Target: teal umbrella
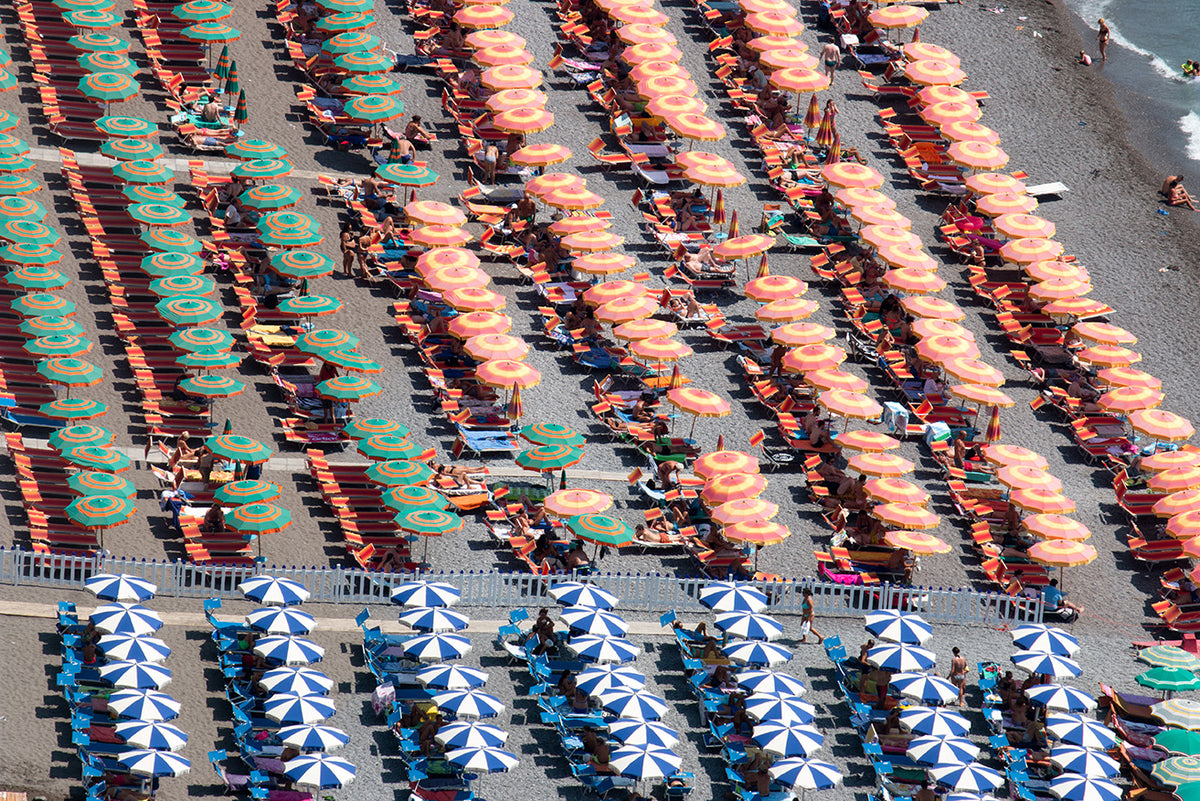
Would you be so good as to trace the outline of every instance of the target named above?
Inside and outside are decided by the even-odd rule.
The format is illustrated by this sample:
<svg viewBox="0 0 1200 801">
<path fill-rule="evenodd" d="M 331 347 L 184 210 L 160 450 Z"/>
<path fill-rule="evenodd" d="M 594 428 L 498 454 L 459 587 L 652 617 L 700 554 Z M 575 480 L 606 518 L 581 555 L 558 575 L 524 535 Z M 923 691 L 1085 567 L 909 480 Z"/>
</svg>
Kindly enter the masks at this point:
<svg viewBox="0 0 1200 801">
<path fill-rule="evenodd" d="M 1200 678 L 1190 671 L 1182 668 L 1164 667 L 1157 667 L 1138 675 L 1135 679 L 1141 685 L 1164 692 L 1173 692 L 1200 689 Z"/>
</svg>

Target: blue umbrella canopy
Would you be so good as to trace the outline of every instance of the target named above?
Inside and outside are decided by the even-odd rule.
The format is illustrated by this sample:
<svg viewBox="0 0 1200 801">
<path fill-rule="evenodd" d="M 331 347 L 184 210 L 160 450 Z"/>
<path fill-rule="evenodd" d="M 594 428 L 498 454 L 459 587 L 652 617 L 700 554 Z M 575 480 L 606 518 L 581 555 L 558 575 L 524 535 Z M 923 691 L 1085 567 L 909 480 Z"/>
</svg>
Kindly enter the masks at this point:
<svg viewBox="0 0 1200 801">
<path fill-rule="evenodd" d="M 1076 688 L 1057 684 L 1044 684 L 1030 687 L 1025 692 L 1030 701 L 1051 710 L 1069 712 L 1087 712 L 1096 709 L 1096 701 L 1090 694 Z"/>
<path fill-rule="evenodd" d="M 344 786 L 352 781 L 356 774 L 356 767 L 347 760 L 322 754 L 305 754 L 293 758 L 286 763 L 284 774 L 299 787 L 320 789 Z"/>
<path fill-rule="evenodd" d="M 1075 714 L 1050 714 L 1046 720 L 1046 730 L 1049 735 L 1065 744 L 1107 750 L 1115 746 L 1116 740 L 1115 734 L 1100 721 Z"/>
<path fill-rule="evenodd" d="M 157 613 L 141 605 L 127 602 L 116 602 L 99 607 L 91 614 L 90 619 L 98 630 L 104 633 L 141 635 L 156 632 L 163 624 Z"/>
<path fill-rule="evenodd" d="M 414 637 L 404 642 L 402 647 L 406 656 L 425 662 L 439 662 L 447 660 L 460 658 L 471 649 L 471 643 L 468 638 L 453 634 L 436 633 Z"/>
<path fill-rule="evenodd" d="M 594 664 L 575 676 L 577 688 L 591 696 L 598 696 L 610 690 L 621 688 L 630 688 L 636 690 L 644 689 L 646 681 L 644 674 L 629 666 L 617 664 Z"/>
<path fill-rule="evenodd" d="M 458 631 L 465 629 L 469 626 L 469 617 L 461 613 L 438 607 L 417 607 L 401 613 L 399 621 L 417 630 L 437 632 Z"/>
<path fill-rule="evenodd" d="M 170 696 L 152 689 L 122 689 L 110 694 L 108 700 L 108 709 L 121 717 L 146 721 L 164 721 L 176 719 L 182 706 Z"/>
<path fill-rule="evenodd" d="M 255 642 L 254 653 L 268 661 L 286 665 L 306 665 L 323 659 L 324 649 L 306 638 L 295 636 L 268 636 Z"/>
<path fill-rule="evenodd" d="M 743 671 L 739 670 L 736 675 L 736 680 L 741 687 L 751 692 L 769 692 L 802 696 L 808 691 L 801 681 L 789 675 L 770 670 L 753 670 Z"/>
<path fill-rule="evenodd" d="M 519 761 L 516 755 L 495 747 L 466 747 L 456 749 L 446 752 L 445 759 L 462 770 L 477 773 L 488 773 L 505 772 L 516 767 Z"/>
<path fill-rule="evenodd" d="M 340 729 L 334 727 L 318 724 L 303 724 L 279 728 L 277 735 L 284 746 L 292 747 L 302 751 L 330 751 L 338 749 L 349 742 L 349 735 Z"/>
<path fill-rule="evenodd" d="M 730 636 L 748 640 L 772 640 L 783 636 L 783 626 L 773 618 L 768 615 L 748 612 L 735 611 L 718 614 L 715 619 L 715 625 Z"/>
<path fill-rule="evenodd" d="M 190 762 L 185 758 L 166 751 L 146 750 L 139 749 L 123 753 L 117 756 L 117 762 L 126 768 L 130 773 L 143 776 L 177 776 L 187 773 L 190 769 Z"/>
<path fill-rule="evenodd" d="M 1067 772 L 1095 778 L 1113 778 L 1120 774 L 1120 763 L 1101 751 L 1080 746 L 1060 745 L 1051 749 L 1048 761 Z"/>
<path fill-rule="evenodd" d="M 679 743 L 679 736 L 677 731 L 659 722 L 634 719 L 619 719 L 610 723 L 608 729 L 609 736 L 625 745 L 647 748 L 657 748 L 670 749 Z"/>
<path fill-rule="evenodd" d="M 1044 624 L 1025 624 L 1014 628 L 1011 632 L 1014 646 L 1023 650 L 1049 653 L 1060 656 L 1071 656 L 1079 650 L 1079 643 L 1077 638 L 1060 628 Z"/>
<path fill-rule="evenodd" d="M 898 673 L 893 675 L 889 685 L 889 691 L 893 689 L 903 697 L 915 699 L 928 704 L 945 704 L 956 700 L 959 694 L 957 688 L 950 682 L 943 678 L 922 673 Z"/>
<path fill-rule="evenodd" d="M 488 679 L 488 674 L 481 670 L 459 665 L 440 664 L 427 667 L 420 670 L 416 675 L 417 680 L 423 687 L 438 689 L 470 689 L 484 686 Z"/>
<path fill-rule="evenodd" d="M 956 763 L 960 764 L 972 762 L 979 754 L 980 749 L 968 739 L 962 737 L 946 736 L 927 736 L 914 737 L 909 743 L 906 754 L 917 763 L 928 765 L 935 765 Z"/>
<path fill-rule="evenodd" d="M 628 631 L 628 625 L 622 617 L 612 612 L 606 610 L 583 606 L 566 608 L 561 611 L 560 616 L 561 620 L 568 625 L 572 632 L 601 636 L 624 637 Z"/>
<path fill-rule="evenodd" d="M 145 636 L 138 636 L 127 634 L 111 634 L 102 636 L 96 645 L 108 660 L 117 660 L 151 662 L 161 662 L 168 658 L 172 650 L 161 639 Z"/>
<path fill-rule="evenodd" d="M 934 766 L 930 771 L 931 776 L 939 783 L 959 791 L 979 793 L 991 791 L 1004 782 L 1004 776 L 994 769 L 975 763 L 967 764 Z"/>
<path fill-rule="evenodd" d="M 620 717 L 641 720 L 658 720 L 667 712 L 668 706 L 665 700 L 657 696 L 642 691 L 638 691 L 627 688 L 617 688 L 609 691 L 598 697 L 603 708 Z"/>
<path fill-rule="evenodd" d="M 303 666 L 283 666 L 265 672 L 259 682 L 263 688 L 273 693 L 293 693 L 299 695 L 326 695 L 332 690 L 333 682 L 323 672 Z"/>
<path fill-rule="evenodd" d="M 596 586 L 581 582 L 561 582 L 551 586 L 549 593 L 556 601 L 565 606 L 582 606 L 610 610 L 617 606 L 618 600 L 616 596 Z"/>
<path fill-rule="evenodd" d="M 438 582 L 431 582 L 413 581 L 398 585 L 391 590 L 391 598 L 393 602 L 406 607 L 444 607 L 453 605 L 461 596 L 459 591 L 451 585 Z"/>
<path fill-rule="evenodd" d="M 1118 801 L 1122 796 L 1123 792 L 1121 788 L 1109 780 L 1101 778 L 1090 778 L 1082 776 L 1069 774 L 1064 774 L 1050 781 L 1050 793 L 1063 801 Z"/>
<path fill-rule="evenodd" d="M 269 605 L 293 605 L 303 603 L 310 595 L 309 591 L 302 585 L 297 582 L 287 579 L 264 575 L 251 578 L 239 583 L 238 588 L 245 597 L 256 602 Z"/>
<path fill-rule="evenodd" d="M 783 757 L 802 756 L 809 757 L 822 747 L 825 736 L 818 730 L 810 725 L 798 724 L 786 724 L 775 720 L 754 725 L 752 733 L 752 740 L 769 754 Z"/>
<path fill-rule="evenodd" d="M 118 688 L 147 689 L 160 689 L 171 682 L 171 672 L 166 668 L 153 662 L 121 661 L 113 661 L 99 667 L 98 672 L 102 678 Z"/>
<path fill-rule="evenodd" d="M 566 645 L 569 650 L 582 660 L 593 662 L 623 663 L 635 660 L 641 651 L 640 647 L 626 639 L 619 637 L 604 637 L 592 635 L 579 635 L 570 639 Z"/>
<path fill-rule="evenodd" d="M 865 627 L 868 632 L 883 640 L 906 644 L 922 644 L 932 636 L 932 626 L 918 614 L 892 609 L 868 613 L 865 618 Z"/>
<path fill-rule="evenodd" d="M 837 786 L 843 778 L 842 773 L 833 765 L 823 761 L 799 758 L 788 758 L 777 761 L 767 770 L 772 779 L 784 785 L 805 790 L 821 790 Z"/>
<path fill-rule="evenodd" d="M 901 725 L 914 733 L 927 735 L 948 736 L 964 736 L 970 731 L 970 724 L 960 713 L 945 709 L 922 707 L 915 707 L 902 711 L 900 720 Z"/>
<path fill-rule="evenodd" d="M 913 645 L 888 643 L 874 647 L 867 652 L 867 662 L 876 667 L 895 672 L 912 672 L 928 670 L 936 664 L 936 656 L 929 650 Z"/>
<path fill-rule="evenodd" d="M 507 739 L 507 732 L 493 725 L 474 721 L 452 721 L 441 726 L 435 736 L 435 741 L 447 748 L 483 748 L 488 747 L 497 748 L 503 746 Z"/>
<path fill-rule="evenodd" d="M 284 607 L 272 607 L 255 610 L 246 616 L 247 624 L 256 630 L 275 635 L 297 635 L 306 634 L 317 627 L 317 622 L 311 614 L 294 608 Z"/>
<path fill-rule="evenodd" d="M 336 711 L 334 703 L 324 696 L 314 695 L 303 696 L 290 693 L 277 693 L 268 697 L 263 704 L 263 710 L 266 717 L 281 724 L 316 724 L 334 715 Z"/>
<path fill-rule="evenodd" d="M 745 700 L 746 714 L 756 721 L 767 721 L 772 720 L 790 724 L 811 724 L 815 717 L 815 707 L 802 699 L 790 696 L 767 693 L 756 693 Z"/>
<path fill-rule="evenodd" d="M 724 646 L 722 650 L 733 662 L 753 666 L 763 666 L 779 664 L 792 660 L 792 653 L 787 649 L 776 644 L 759 641 L 734 641 Z"/>
<path fill-rule="evenodd" d="M 711 582 L 700 591 L 699 598 L 701 603 L 717 612 L 760 612 L 768 606 L 768 599 L 766 595 L 754 587 L 733 582 Z"/>
<path fill-rule="evenodd" d="M 157 591 L 157 585 L 136 577 L 123 574 L 98 574 L 88 579 L 85 583 L 85 588 L 99 599 L 111 601 L 128 602 L 139 602 L 153 598 Z"/>
<path fill-rule="evenodd" d="M 128 745 L 138 748 L 168 751 L 177 751 L 186 745 L 188 738 L 186 733 L 170 723 L 135 720 L 116 723 L 115 733 L 125 740 Z"/>
<path fill-rule="evenodd" d="M 1011 655 L 1010 659 L 1014 665 L 1033 674 L 1045 675 L 1057 678 L 1076 677 L 1082 675 L 1082 668 L 1072 659 L 1047 653 L 1035 651 L 1021 651 Z"/>
<path fill-rule="evenodd" d="M 639 780 L 664 778 L 677 772 L 681 765 L 681 759 L 673 752 L 667 749 L 655 748 L 647 748 L 626 745 L 611 751 L 609 767 L 621 775 Z"/>
<path fill-rule="evenodd" d="M 451 713 L 460 718 L 488 718 L 497 716 L 504 710 L 504 703 L 494 696 L 479 690 L 449 690 L 437 693 L 432 700 L 438 708 Z"/>
</svg>

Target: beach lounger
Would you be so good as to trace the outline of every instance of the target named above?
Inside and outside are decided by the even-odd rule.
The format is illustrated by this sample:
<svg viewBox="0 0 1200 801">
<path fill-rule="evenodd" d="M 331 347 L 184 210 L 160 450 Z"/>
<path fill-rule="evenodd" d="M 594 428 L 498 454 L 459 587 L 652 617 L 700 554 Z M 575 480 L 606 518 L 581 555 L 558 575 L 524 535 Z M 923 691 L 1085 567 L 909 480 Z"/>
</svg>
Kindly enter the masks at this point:
<svg viewBox="0 0 1200 801">
<path fill-rule="evenodd" d="M 1028 195 L 1036 197 L 1053 196 L 1061 196 L 1071 191 L 1064 183 L 1055 181 L 1031 186 L 1027 186 L 1026 191 Z"/>
</svg>

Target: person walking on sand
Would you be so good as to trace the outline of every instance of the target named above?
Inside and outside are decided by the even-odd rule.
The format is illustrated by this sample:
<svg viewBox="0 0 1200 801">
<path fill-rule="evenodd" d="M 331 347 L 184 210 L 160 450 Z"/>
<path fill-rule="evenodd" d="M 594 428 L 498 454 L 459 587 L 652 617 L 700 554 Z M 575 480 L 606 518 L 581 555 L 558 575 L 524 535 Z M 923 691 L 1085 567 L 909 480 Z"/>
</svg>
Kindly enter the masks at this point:
<svg viewBox="0 0 1200 801">
<path fill-rule="evenodd" d="M 959 695 L 957 705 L 963 706 L 965 695 L 967 672 L 967 664 L 965 658 L 961 655 L 958 647 L 954 647 L 952 650 L 953 657 L 949 668 L 948 679 L 958 690 Z"/>
<path fill-rule="evenodd" d="M 834 42 L 829 42 L 822 48 L 821 55 L 823 71 L 828 77 L 831 85 L 834 79 L 834 74 L 841 60 L 841 52 L 838 46 Z"/>
<path fill-rule="evenodd" d="M 1106 62 L 1106 51 L 1111 35 L 1109 27 L 1104 19 L 1100 18 L 1098 22 L 1098 27 L 1097 40 L 1100 57 L 1102 62 Z"/>
<path fill-rule="evenodd" d="M 800 627 L 801 637 L 800 642 L 803 643 L 807 642 L 807 638 L 810 633 L 817 637 L 819 644 L 823 644 L 823 636 L 816 630 L 814 625 L 815 613 L 814 603 L 812 597 L 812 590 L 809 588 L 805 588 L 802 593 L 802 599 L 801 610 L 802 618 Z"/>
</svg>

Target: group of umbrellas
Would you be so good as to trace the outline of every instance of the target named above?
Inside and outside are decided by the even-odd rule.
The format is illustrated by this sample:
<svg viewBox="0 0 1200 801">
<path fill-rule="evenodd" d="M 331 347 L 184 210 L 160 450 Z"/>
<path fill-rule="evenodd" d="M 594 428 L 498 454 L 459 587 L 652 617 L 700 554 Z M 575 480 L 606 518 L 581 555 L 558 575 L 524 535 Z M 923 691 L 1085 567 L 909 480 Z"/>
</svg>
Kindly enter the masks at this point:
<svg viewBox="0 0 1200 801">
<path fill-rule="evenodd" d="M 99 599 L 108 602 L 93 610 L 89 620 L 101 635 L 95 647 L 105 658 L 98 670 L 100 677 L 112 684 L 114 691 L 108 695 L 108 711 L 119 719 L 113 727 L 129 749 L 116 754 L 116 761 L 134 775 L 146 777 L 179 776 L 190 770 L 190 760 L 175 753 L 188 743 L 188 735 L 172 723 L 180 712 L 180 704 L 160 690 L 171 681 L 171 671 L 161 664 L 171 655 L 171 648 L 154 635 L 163 625 L 161 617 L 141 603 L 154 597 L 158 587 L 144 579 L 124 574 L 97 574 L 85 581 L 85 588 Z"/>
<path fill-rule="evenodd" d="M 1149 664 L 1152 668 L 1136 677 L 1138 683 L 1164 693 L 1167 699 L 1151 705 L 1151 712 L 1167 727 L 1154 736 L 1154 744 L 1172 755 L 1156 763 L 1151 771 L 1153 776 L 1171 789 L 1181 799 L 1194 799 L 1200 788 L 1200 703 L 1190 698 L 1169 697 L 1176 692 L 1200 689 L 1196 673 L 1200 668 L 1200 660 L 1193 654 L 1178 647 L 1162 645 L 1143 649 L 1138 653 L 1138 659 Z"/>
<path fill-rule="evenodd" d="M 508 735 L 501 727 L 483 721 L 498 716 L 504 709 L 503 701 L 482 690 L 489 678 L 488 672 L 451 663 L 470 651 L 471 641 L 464 635 L 453 633 L 465 630 L 469 624 L 468 616 L 450 609 L 460 598 L 460 592 L 451 585 L 437 582 L 411 581 L 393 587 L 390 599 L 404 609 L 399 620 L 420 633 L 403 641 L 401 647 L 405 656 L 423 665 L 415 671 L 415 679 L 422 687 L 435 691 L 431 701 L 451 719 L 440 726 L 435 736 L 436 742 L 445 748 L 444 759 L 462 773 L 486 773 L 505 772 L 516 767 L 519 761 L 517 755 L 503 749 Z"/>
</svg>

